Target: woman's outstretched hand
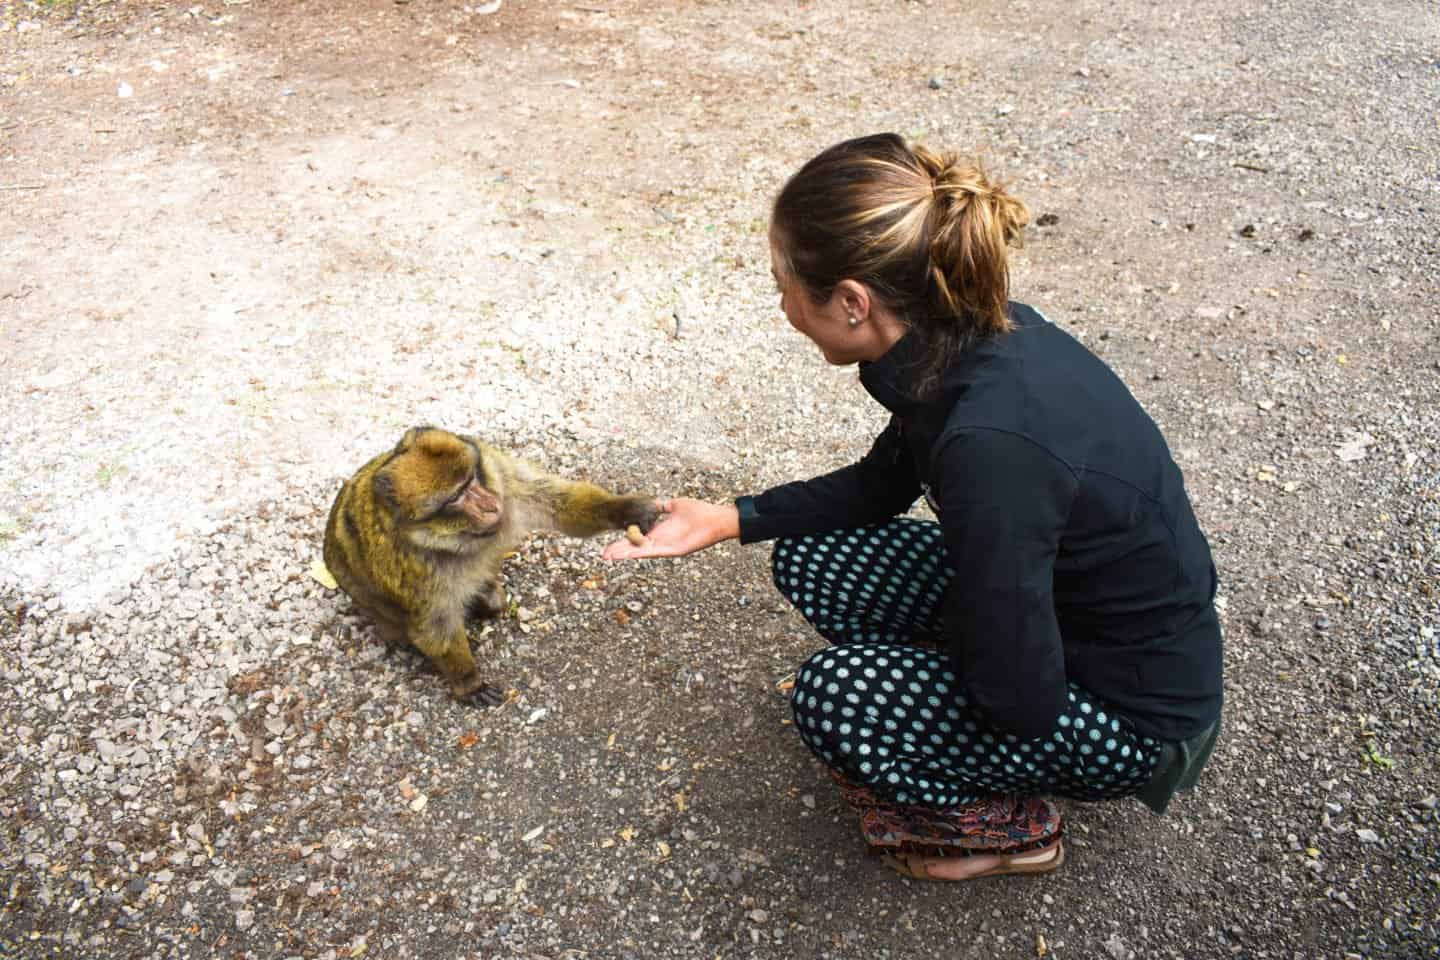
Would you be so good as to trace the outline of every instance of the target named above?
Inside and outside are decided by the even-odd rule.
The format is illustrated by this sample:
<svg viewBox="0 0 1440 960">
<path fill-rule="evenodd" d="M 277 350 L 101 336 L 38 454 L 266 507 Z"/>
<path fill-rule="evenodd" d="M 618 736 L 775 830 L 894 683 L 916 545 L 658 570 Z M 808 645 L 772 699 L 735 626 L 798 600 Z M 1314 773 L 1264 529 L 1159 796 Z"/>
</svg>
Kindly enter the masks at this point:
<svg viewBox="0 0 1440 960">
<path fill-rule="evenodd" d="M 653 527 L 638 545 L 622 539 L 608 545 L 601 556 L 608 560 L 682 556 L 739 536 L 739 510 L 732 504 L 716 504 L 689 498 L 656 501 L 665 516 Z"/>
</svg>

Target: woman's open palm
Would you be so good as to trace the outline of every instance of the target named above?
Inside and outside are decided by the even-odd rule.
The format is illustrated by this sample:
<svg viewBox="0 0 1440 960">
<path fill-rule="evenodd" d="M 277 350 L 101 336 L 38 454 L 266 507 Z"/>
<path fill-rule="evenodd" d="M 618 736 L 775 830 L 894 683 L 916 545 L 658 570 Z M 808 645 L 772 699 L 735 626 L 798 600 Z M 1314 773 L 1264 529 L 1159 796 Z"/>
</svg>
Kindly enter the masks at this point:
<svg viewBox="0 0 1440 960">
<path fill-rule="evenodd" d="M 722 505 L 689 498 L 656 501 L 665 516 L 651 529 L 639 545 L 621 539 L 607 546 L 602 555 L 607 560 L 684 556 L 724 540 L 738 536 L 738 512 L 735 506 L 728 504 Z"/>
</svg>

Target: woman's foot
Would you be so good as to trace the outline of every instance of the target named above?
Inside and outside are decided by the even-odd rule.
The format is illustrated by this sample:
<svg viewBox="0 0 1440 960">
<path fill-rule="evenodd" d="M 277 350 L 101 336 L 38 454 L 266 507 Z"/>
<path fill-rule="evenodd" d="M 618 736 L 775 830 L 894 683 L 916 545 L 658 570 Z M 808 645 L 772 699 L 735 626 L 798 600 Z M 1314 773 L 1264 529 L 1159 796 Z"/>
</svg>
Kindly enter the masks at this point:
<svg viewBox="0 0 1440 960">
<path fill-rule="evenodd" d="M 934 881 L 959 881 L 999 875 L 1046 873 L 1058 868 L 1064 861 L 1063 843 L 1058 840 L 1046 847 L 1014 855 L 978 854 L 962 857 L 935 857 L 916 854 L 887 854 L 882 859 L 886 866 L 902 874 L 916 879 Z"/>
</svg>

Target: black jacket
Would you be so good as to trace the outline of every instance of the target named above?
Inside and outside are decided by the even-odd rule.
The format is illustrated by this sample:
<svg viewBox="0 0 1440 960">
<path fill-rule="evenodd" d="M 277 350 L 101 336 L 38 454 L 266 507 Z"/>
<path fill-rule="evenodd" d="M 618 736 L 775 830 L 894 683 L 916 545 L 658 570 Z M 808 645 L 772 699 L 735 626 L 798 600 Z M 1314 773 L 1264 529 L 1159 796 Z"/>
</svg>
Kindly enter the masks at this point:
<svg viewBox="0 0 1440 960">
<path fill-rule="evenodd" d="M 1221 707 L 1221 636 L 1214 604 L 1216 577 L 1209 548 L 1192 511 L 1179 469 L 1157 427 L 1114 373 L 1080 343 L 1028 306 L 1011 303 L 1012 333 L 974 344 L 945 373 L 938 389 L 919 402 L 913 396 L 924 344 L 912 332 L 860 373 L 865 387 L 893 416 L 862 461 L 813 480 L 786 484 L 739 501 L 742 543 L 881 522 L 906 511 L 923 492 L 939 517 L 954 575 L 941 615 L 948 655 L 976 705 L 996 726 L 1027 739 L 1052 731 L 1072 681 L 1115 706 L 1144 735 L 1182 741 L 1214 724 Z"/>
</svg>

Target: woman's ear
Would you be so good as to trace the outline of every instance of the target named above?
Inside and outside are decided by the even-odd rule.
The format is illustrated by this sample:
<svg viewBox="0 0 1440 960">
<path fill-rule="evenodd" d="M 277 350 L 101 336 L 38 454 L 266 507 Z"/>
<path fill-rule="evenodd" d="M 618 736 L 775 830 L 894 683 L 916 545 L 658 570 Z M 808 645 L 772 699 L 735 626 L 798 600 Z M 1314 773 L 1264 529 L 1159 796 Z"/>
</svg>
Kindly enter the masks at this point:
<svg viewBox="0 0 1440 960">
<path fill-rule="evenodd" d="M 863 322 L 869 318 L 872 302 L 870 292 L 864 284 L 852 279 L 846 279 L 837 284 L 832 294 L 832 299 L 847 317 Z"/>
</svg>

